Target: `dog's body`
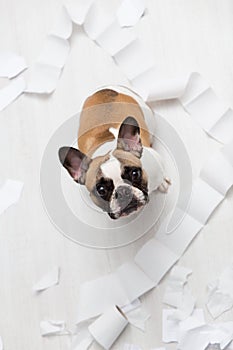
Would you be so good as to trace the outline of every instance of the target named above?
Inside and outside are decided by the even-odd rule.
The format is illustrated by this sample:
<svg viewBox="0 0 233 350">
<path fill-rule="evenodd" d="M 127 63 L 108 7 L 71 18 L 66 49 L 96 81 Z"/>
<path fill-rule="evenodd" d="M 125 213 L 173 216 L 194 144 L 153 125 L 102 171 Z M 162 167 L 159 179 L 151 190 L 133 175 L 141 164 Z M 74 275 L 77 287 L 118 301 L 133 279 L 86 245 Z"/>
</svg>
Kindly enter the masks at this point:
<svg viewBox="0 0 233 350">
<path fill-rule="evenodd" d="M 80 124 L 78 134 L 78 146 L 80 151 L 91 156 L 97 148 L 106 142 L 108 142 L 114 139 L 113 135 L 109 130 L 111 127 L 119 129 L 122 122 L 129 116 L 133 116 L 138 122 L 141 132 L 140 134 L 142 145 L 147 147 L 151 147 L 150 135 L 147 126 L 145 122 L 143 113 L 137 101 L 131 96 L 108 89 L 104 89 L 96 92 L 85 101 L 80 118 Z"/>
<path fill-rule="evenodd" d="M 94 203 L 108 213 L 111 218 L 116 219 L 122 216 L 126 216 L 145 205 L 149 201 L 148 190 L 148 174 L 144 169 L 141 161 L 143 150 L 149 150 L 151 146 L 151 138 L 145 121 L 143 112 L 138 102 L 132 97 L 127 94 L 118 92 L 111 89 L 102 89 L 91 96 L 85 101 L 80 118 L 80 122 L 78 134 L 78 150 L 73 148 L 64 147 L 59 150 L 60 160 L 75 181 L 86 186 Z M 168 186 L 168 181 L 164 180 L 161 163 L 157 156 L 155 159 L 152 173 L 156 178 L 156 186 L 162 190 L 166 190 Z M 116 138 L 117 142 L 114 149 L 103 154 L 96 156 L 96 152 L 104 145 Z M 115 130 L 115 136 L 113 130 Z"/>
</svg>

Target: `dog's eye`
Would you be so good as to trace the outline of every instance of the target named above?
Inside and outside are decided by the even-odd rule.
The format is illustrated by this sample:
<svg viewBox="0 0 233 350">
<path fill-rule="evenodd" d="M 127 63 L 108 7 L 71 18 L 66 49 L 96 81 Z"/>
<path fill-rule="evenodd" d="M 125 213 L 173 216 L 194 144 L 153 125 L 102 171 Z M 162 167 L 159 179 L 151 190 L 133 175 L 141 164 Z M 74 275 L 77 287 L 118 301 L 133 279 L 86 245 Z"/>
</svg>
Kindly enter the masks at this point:
<svg viewBox="0 0 233 350">
<path fill-rule="evenodd" d="M 102 184 L 100 184 L 96 186 L 96 189 L 98 193 L 101 197 L 103 197 L 107 194 L 107 190 L 105 186 Z"/>
<path fill-rule="evenodd" d="M 133 169 L 131 173 L 131 177 L 133 181 L 138 180 L 141 178 L 141 169 Z"/>
</svg>

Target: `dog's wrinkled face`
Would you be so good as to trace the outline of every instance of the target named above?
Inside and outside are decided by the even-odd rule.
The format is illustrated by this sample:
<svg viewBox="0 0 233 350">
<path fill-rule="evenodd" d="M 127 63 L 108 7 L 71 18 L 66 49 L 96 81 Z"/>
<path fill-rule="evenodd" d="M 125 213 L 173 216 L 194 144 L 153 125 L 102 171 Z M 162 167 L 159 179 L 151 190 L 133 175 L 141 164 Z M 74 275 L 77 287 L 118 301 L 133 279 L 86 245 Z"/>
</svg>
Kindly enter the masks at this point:
<svg viewBox="0 0 233 350">
<path fill-rule="evenodd" d="M 142 146 L 140 138 L 140 130 L 137 121 L 132 117 L 128 117 L 122 124 L 119 131 L 117 143 L 117 148 L 112 152 L 102 156 L 92 159 L 85 155 L 77 149 L 66 147 L 62 147 L 59 151 L 59 156 L 61 162 L 76 182 L 84 184 L 90 193 L 91 198 L 94 203 L 108 213 L 113 220 L 123 216 L 127 216 L 132 213 L 143 207 L 149 200 L 147 175 L 142 168 L 140 158 L 142 154 Z"/>
</svg>

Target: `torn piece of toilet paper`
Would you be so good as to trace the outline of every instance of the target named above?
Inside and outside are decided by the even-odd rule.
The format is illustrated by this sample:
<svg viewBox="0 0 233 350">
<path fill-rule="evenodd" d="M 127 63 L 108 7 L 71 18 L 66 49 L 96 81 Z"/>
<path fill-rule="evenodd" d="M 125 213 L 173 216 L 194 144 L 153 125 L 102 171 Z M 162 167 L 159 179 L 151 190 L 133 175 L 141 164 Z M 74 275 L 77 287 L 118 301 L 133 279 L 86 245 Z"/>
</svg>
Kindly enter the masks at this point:
<svg viewBox="0 0 233 350">
<path fill-rule="evenodd" d="M 28 74 L 25 91 L 27 93 L 39 93 L 44 94 L 42 93 L 48 94 L 52 93 L 56 88 L 61 73 L 61 69 L 57 67 L 53 66 L 46 65 L 38 63 L 35 63 L 33 66 L 28 69 Z"/>
<path fill-rule="evenodd" d="M 64 66 L 69 53 L 70 47 L 69 42 L 61 37 L 53 35 L 48 35 L 44 47 L 41 52 L 36 62 L 33 66 L 28 69 L 26 80 L 26 84 L 25 93 L 41 93 L 50 94 L 56 89 L 57 85 L 61 72 L 61 71 Z"/>
<path fill-rule="evenodd" d="M 117 21 L 114 19 L 112 23 L 108 25 L 106 29 L 95 39 L 98 45 L 102 47 L 104 49 L 112 56 L 116 55 L 116 54 L 136 39 L 136 35 L 134 31 L 131 29 L 122 29 Z"/>
<path fill-rule="evenodd" d="M 181 297 L 181 299 L 177 305 L 178 305 L 176 310 L 174 311 L 170 317 L 171 319 L 180 321 L 184 320 L 190 316 L 193 312 L 195 305 L 196 300 L 195 299 L 188 288 L 185 287 Z"/>
<path fill-rule="evenodd" d="M 70 350 L 87 350 L 92 344 L 94 340 L 94 339 L 90 333 L 89 332 L 87 328 L 84 328 L 76 334 L 74 334 L 72 335 L 71 348 Z"/>
<path fill-rule="evenodd" d="M 199 177 L 194 183 L 193 188 L 190 205 L 187 213 L 203 224 L 205 224 L 209 217 L 217 206 L 218 206 L 223 199 L 224 195 L 215 190 L 213 187 Z M 202 199 L 200 202 L 200 198 Z"/>
<path fill-rule="evenodd" d="M 69 334 L 65 329 L 66 326 L 64 321 L 49 320 L 45 320 L 40 322 L 40 331 L 42 336 L 59 335 Z"/>
<path fill-rule="evenodd" d="M 147 320 L 151 317 L 151 314 L 142 306 L 138 308 L 127 313 L 126 315 L 128 320 L 131 325 L 139 329 L 144 332 L 145 332 L 146 328 L 146 324 Z"/>
<path fill-rule="evenodd" d="M 187 281 L 188 277 L 192 272 L 190 269 L 180 266 L 174 266 L 169 275 L 167 281 L 167 285 L 163 299 L 163 303 L 178 308 L 182 303 L 184 290 L 184 286 Z"/>
<path fill-rule="evenodd" d="M 187 331 L 181 332 L 178 348 L 180 350 L 204 350 L 210 345 L 219 345 L 221 350 L 226 348 L 226 346 L 230 344 L 233 339 L 233 331 L 232 333 L 233 326 L 233 322 L 224 322 L 226 323 L 214 324 L 207 324 Z"/>
<path fill-rule="evenodd" d="M 174 342 L 178 342 L 179 340 L 180 333 L 195 328 L 205 325 L 206 321 L 205 323 L 204 313 L 202 309 L 195 309 L 193 313 L 189 317 L 182 321 L 175 320 L 171 318 L 173 311 L 172 309 L 164 309 L 163 312 L 163 334 L 162 336 L 163 342 L 167 343 Z"/>
<path fill-rule="evenodd" d="M 145 100 L 149 102 L 163 100 L 176 99 L 181 97 L 184 93 L 188 82 L 191 76 L 180 76 L 176 78 L 161 76 L 157 67 L 153 65 L 151 68 L 145 71 L 141 74 L 137 76 L 131 81 L 133 86 L 137 93 L 139 93 Z"/>
<path fill-rule="evenodd" d="M 96 40 L 112 23 L 115 19 L 113 16 L 109 16 L 105 13 L 104 9 L 95 2 L 93 2 L 86 16 L 85 21 L 83 25 L 84 30 L 90 39 L 91 38 L 92 40 Z"/>
<path fill-rule="evenodd" d="M 72 21 L 65 6 L 62 6 L 59 16 L 55 25 L 50 34 L 63 39 L 69 39 L 72 33 L 72 28 L 73 26 Z"/>
<path fill-rule="evenodd" d="M 121 265 L 115 272 L 92 281 L 86 282 L 81 285 L 80 289 L 77 314 L 78 314 L 77 323 L 79 323 L 99 315 L 112 305 L 124 306 L 130 303 L 154 287 L 154 283 L 147 276 L 135 263 L 131 262 Z"/>
<path fill-rule="evenodd" d="M 20 73 L 27 68 L 27 65 L 24 58 L 21 56 L 13 52 L 5 51 L 0 51 L 0 77 L 5 77 L 10 79 L 17 76 Z"/>
<path fill-rule="evenodd" d="M 216 190 L 220 193 L 225 196 L 227 192 L 233 184 L 233 167 L 227 156 L 224 153 L 224 146 L 223 149 L 215 154 L 207 160 L 204 166 L 201 171 L 200 176 L 203 180 L 213 187 Z"/>
<path fill-rule="evenodd" d="M 167 231 L 166 228 L 161 228 L 156 234 L 156 239 L 159 241 L 172 251 L 179 256 L 181 256 L 187 248 L 188 246 L 204 225 L 189 215 L 184 211 L 176 208 L 181 211 L 180 216 L 178 216 L 182 218 L 180 222 L 171 230 Z"/>
<path fill-rule="evenodd" d="M 231 130 L 233 129 L 233 111 L 228 107 L 218 98 L 213 90 L 210 86 L 200 74 L 195 72 L 187 76 L 180 76 L 176 78 L 164 76 L 161 75 L 155 65 L 146 68 L 139 74 L 128 74 L 128 70 L 126 70 L 126 74 L 131 81 L 134 88 L 143 98 L 149 102 L 161 100 L 174 99 L 179 99 L 185 109 L 196 122 L 211 136 L 223 143 L 228 143 L 232 138 Z"/>
<path fill-rule="evenodd" d="M 137 38 L 124 48 L 115 55 L 114 58 L 117 64 L 122 70 L 126 75 L 129 80 L 131 80 L 154 66 L 154 59 L 152 55 L 146 49 L 143 43 Z"/>
<path fill-rule="evenodd" d="M 0 338 L 0 350 L 3 350 L 3 343 L 1 335 Z"/>
<path fill-rule="evenodd" d="M 134 310 L 140 307 L 141 305 L 140 299 L 137 299 L 132 302 L 128 304 L 121 307 L 122 311 L 126 314 L 129 312 Z"/>
<path fill-rule="evenodd" d="M 17 203 L 19 200 L 22 192 L 23 186 L 24 186 L 22 182 L 8 179 L 2 186 L 0 189 L 0 214 L 1 214 L 8 208 L 12 205 Z"/>
<path fill-rule="evenodd" d="M 88 327 L 88 329 L 93 338 L 106 350 L 110 349 L 112 345 L 123 331 L 127 325 L 128 321 L 126 317 L 120 308 L 116 306 L 112 306 L 106 310 L 103 314 Z"/>
<path fill-rule="evenodd" d="M 119 22 L 119 24 L 123 27 L 128 27 L 136 25 L 136 24 L 144 14 L 145 12 L 146 7 L 145 2 L 144 0 L 123 0 L 118 10 L 117 11 L 117 18 Z"/>
<path fill-rule="evenodd" d="M 73 22 L 79 25 L 83 25 L 84 22 L 86 18 L 87 14 L 90 9 L 91 5 L 93 4 L 94 0 L 78 0 L 80 1 L 74 0 L 65 0 L 65 5 L 64 5 L 67 10 L 68 13 Z"/>
<path fill-rule="evenodd" d="M 184 320 L 190 316 L 193 312 L 195 305 L 195 300 L 186 284 L 188 276 L 191 274 L 191 270 L 180 266 L 176 266 L 172 269 L 168 278 L 168 282 L 163 300 L 163 302 L 173 307 L 177 308 L 175 311 L 171 312 L 170 318 L 173 320 L 180 321 Z"/>
<path fill-rule="evenodd" d="M 1 111 L 5 108 L 11 103 L 24 92 L 25 86 L 25 81 L 23 77 L 17 77 L 11 81 L 4 87 L 1 89 L 0 90 L 0 111 Z"/>
<path fill-rule="evenodd" d="M 59 267 L 55 267 L 52 269 L 43 276 L 33 287 L 33 291 L 36 292 L 40 292 L 45 290 L 49 288 L 58 284 L 59 283 L 60 273 L 60 269 Z"/>
<path fill-rule="evenodd" d="M 213 318 L 217 318 L 218 317 L 223 313 L 233 307 L 233 263 L 232 265 L 226 268 L 217 280 L 217 281 L 210 283 L 208 286 L 209 291 L 208 296 L 207 307 L 209 311 Z"/>
<path fill-rule="evenodd" d="M 178 256 L 171 250 L 157 240 L 153 238 L 146 243 L 138 252 L 135 257 L 135 262 L 156 285 L 157 285 L 163 276 L 178 259 Z"/>
</svg>

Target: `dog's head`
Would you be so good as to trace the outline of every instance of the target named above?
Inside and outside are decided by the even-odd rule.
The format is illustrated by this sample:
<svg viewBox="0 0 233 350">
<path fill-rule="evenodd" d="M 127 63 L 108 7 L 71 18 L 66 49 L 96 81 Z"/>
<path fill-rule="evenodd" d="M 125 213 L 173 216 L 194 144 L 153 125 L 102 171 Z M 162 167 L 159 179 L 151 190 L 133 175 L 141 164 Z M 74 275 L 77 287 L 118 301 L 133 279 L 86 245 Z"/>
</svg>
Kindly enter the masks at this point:
<svg viewBox="0 0 233 350">
<path fill-rule="evenodd" d="M 148 190 L 148 183 L 147 176 L 142 167 L 140 159 L 142 154 L 143 148 L 140 137 L 140 128 L 135 118 L 129 117 L 124 120 L 120 127 L 118 136 L 116 149 L 103 156 L 99 156 L 92 159 L 75 148 L 65 147 L 60 148 L 59 153 L 59 157 L 61 162 L 75 181 L 86 186 L 94 203 L 108 213 L 113 220 L 123 216 L 127 216 L 145 205 L 149 201 Z"/>
</svg>

